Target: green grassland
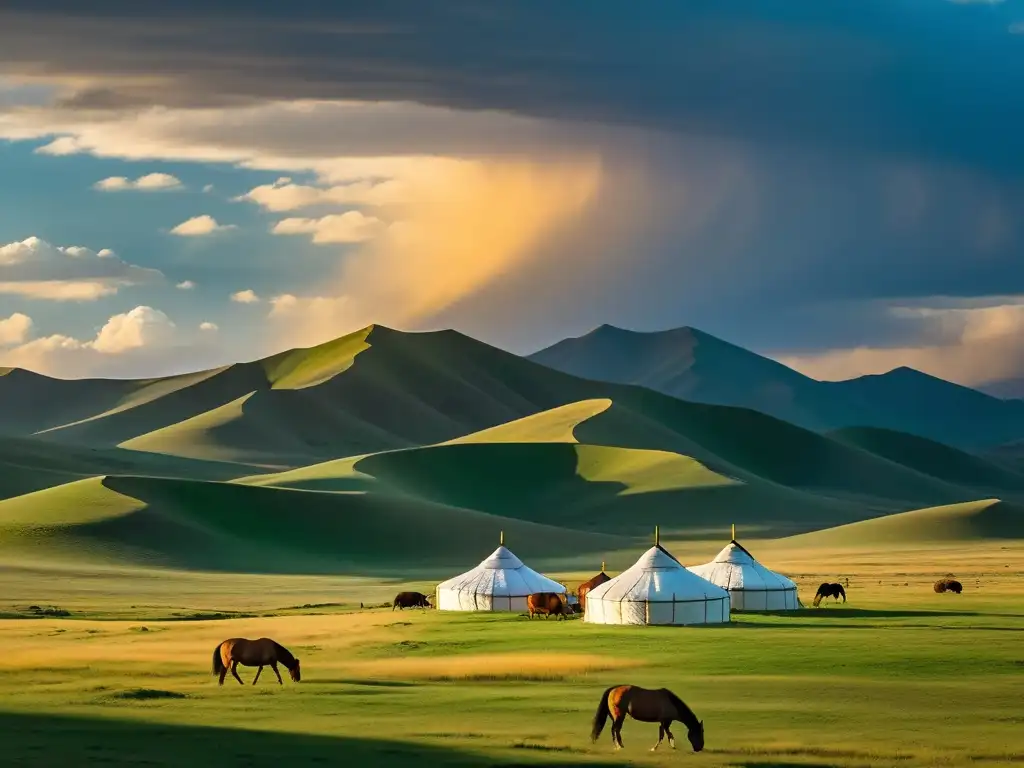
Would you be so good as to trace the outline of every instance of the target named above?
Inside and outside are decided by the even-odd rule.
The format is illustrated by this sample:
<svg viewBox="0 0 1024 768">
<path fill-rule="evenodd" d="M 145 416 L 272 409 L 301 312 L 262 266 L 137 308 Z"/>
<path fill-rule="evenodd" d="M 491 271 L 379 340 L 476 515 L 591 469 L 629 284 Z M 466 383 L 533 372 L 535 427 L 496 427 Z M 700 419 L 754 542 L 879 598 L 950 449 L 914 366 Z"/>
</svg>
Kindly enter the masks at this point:
<svg viewBox="0 0 1024 768">
<path fill-rule="evenodd" d="M 0 372 L 0 727 L 5 727 L 4 760 L 15 765 L 373 765 L 661 765 L 682 760 L 696 766 L 1006 765 L 1024 751 L 1019 703 L 1024 605 L 1024 473 L 1012 462 L 887 429 L 851 427 L 820 434 L 749 409 L 687 402 L 640 387 L 593 381 L 554 371 L 451 331 L 409 334 L 373 326 L 324 345 L 193 374 L 142 381 L 61 381 L 18 370 Z M 612 574 L 625 569 L 649 546 L 654 525 L 683 563 L 704 563 L 724 545 L 732 522 L 753 554 L 796 580 L 807 605 L 820 581 L 849 580 L 850 602 L 782 615 L 736 615 L 731 626 L 702 628 L 595 627 L 581 622 L 375 608 L 406 587 L 428 592 L 441 580 L 476 564 L 496 547 L 500 536 L 528 564 L 574 588 L 605 563 Z M 602 689 L 619 682 L 672 687 L 706 722 L 708 749 L 699 755 L 649 751 L 657 730 L 631 721 L 624 729 L 625 753 L 614 755 L 607 732 L 597 746 L 588 743 L 589 720 Z M 209 674 L 210 655 L 217 642 L 231 636 L 273 636 L 303 657 L 304 680 L 281 687 L 264 674 L 258 687 L 216 686 Z M 951 572 L 965 584 L 964 595 L 934 594 L 930 584 Z"/>
<path fill-rule="evenodd" d="M 0 571 L 3 594 L 48 605 L 73 606 L 70 618 L 0 619 L 0 721 L 6 726 L 5 759 L 21 765 L 92 764 L 211 765 L 315 765 L 348 759 L 355 765 L 619 765 L 778 766 L 999 765 L 1014 762 L 1024 746 L 1019 713 L 1020 633 L 1024 631 L 1024 548 L 940 547 L 893 553 L 877 563 L 868 549 L 839 556 L 781 542 L 748 544 L 770 564 L 787 563 L 807 602 L 818 580 L 850 578 L 850 602 L 785 615 L 737 615 L 730 626 L 707 628 L 598 627 L 579 621 L 528 620 L 522 616 L 358 609 L 356 599 L 379 600 L 386 586 L 342 578 L 205 576 L 167 571 L 148 585 L 140 573 L 130 587 L 122 575 L 93 572 L 91 590 L 77 580 L 39 582 L 30 572 Z M 677 725 L 680 752 L 649 753 L 657 728 L 629 720 L 624 729 L 625 752 L 613 754 L 607 731 L 595 746 L 588 739 L 590 719 L 602 690 L 620 682 L 672 688 L 706 721 L 707 750 L 692 755 Z M 208 672 L 211 651 L 224 637 L 275 636 L 303 659 L 303 682 L 278 686 L 272 675 L 244 688 L 231 681 L 220 689 Z M 968 587 L 962 596 L 931 592 L 931 579 L 952 570 Z M 710 557 L 718 543 L 670 543 L 689 563 Z M 122 615 L 128 593 L 149 604 Z M 215 611 L 239 611 L 239 618 L 203 619 Z M 552 574 L 571 582 L 587 573 Z M 391 591 L 426 582 L 388 584 Z M 248 684 L 255 670 L 240 670 Z"/>
</svg>

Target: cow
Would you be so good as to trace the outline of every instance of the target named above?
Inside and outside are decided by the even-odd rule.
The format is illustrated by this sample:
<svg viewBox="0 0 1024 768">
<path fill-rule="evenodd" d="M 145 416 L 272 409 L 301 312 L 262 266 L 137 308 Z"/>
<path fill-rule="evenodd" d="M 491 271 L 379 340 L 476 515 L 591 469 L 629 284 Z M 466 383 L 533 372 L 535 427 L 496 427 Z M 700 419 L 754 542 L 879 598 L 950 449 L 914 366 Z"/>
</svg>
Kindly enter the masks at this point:
<svg viewBox="0 0 1024 768">
<path fill-rule="evenodd" d="M 393 602 L 392 610 L 399 609 L 418 607 L 425 608 L 431 608 L 428 597 L 421 593 L 412 591 L 398 593 Z"/>
<path fill-rule="evenodd" d="M 545 592 L 528 595 L 527 606 L 530 620 L 535 614 L 556 615 L 563 619 L 574 612 L 568 603 L 564 594 Z"/>
</svg>

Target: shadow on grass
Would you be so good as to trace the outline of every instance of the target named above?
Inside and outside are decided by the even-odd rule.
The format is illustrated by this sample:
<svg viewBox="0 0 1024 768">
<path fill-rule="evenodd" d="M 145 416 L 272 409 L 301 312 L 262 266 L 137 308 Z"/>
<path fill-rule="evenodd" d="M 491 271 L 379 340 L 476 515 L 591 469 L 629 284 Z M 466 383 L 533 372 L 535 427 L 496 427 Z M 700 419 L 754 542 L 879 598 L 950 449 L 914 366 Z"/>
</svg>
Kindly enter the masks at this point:
<svg viewBox="0 0 1024 768">
<path fill-rule="evenodd" d="M 612 763 L 594 759 L 579 761 L 560 760 L 542 753 L 527 762 L 483 754 L 465 750 L 393 740 L 163 724 L 131 720 L 0 712 L 0 732 L 4 733 L 3 762 L 9 765 L 45 767 L 102 765 L 109 766 L 159 766 L 275 768 L 282 766 L 346 765 L 385 768 L 436 766 L 446 768 L 536 766 L 540 768 L 569 768 L 573 766 L 606 766 Z"/>
<path fill-rule="evenodd" d="M 763 615 L 789 618 L 798 617 L 802 619 L 818 619 L 823 620 L 861 618 L 883 618 L 890 619 L 936 617 L 975 617 L 991 615 L 1004 617 L 1008 614 L 987 614 L 974 611 L 911 610 L 884 610 L 837 607 L 830 606 L 819 608 L 808 608 L 796 611 L 783 611 L 751 612 L 736 612 L 738 616 L 747 615 Z"/>
</svg>

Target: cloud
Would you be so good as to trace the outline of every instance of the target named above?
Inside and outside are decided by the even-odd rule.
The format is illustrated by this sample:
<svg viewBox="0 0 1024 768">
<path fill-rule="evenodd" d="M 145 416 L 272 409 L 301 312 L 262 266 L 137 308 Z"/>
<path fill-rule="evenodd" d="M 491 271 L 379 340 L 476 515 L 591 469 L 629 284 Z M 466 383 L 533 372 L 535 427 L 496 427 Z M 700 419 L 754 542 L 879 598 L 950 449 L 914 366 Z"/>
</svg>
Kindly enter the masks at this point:
<svg viewBox="0 0 1024 768">
<path fill-rule="evenodd" d="M 195 282 L 191 280 L 185 280 L 176 284 L 176 288 L 180 290 L 191 290 L 195 288 Z"/>
<path fill-rule="evenodd" d="M 200 331 L 207 332 L 215 332 L 219 330 L 219 326 L 215 323 L 207 321 L 204 321 L 199 324 Z"/>
<path fill-rule="evenodd" d="M 69 11 L 70 4 L 5 3 L 0 20 L 0 41 L 7 73 L 49 78 L 61 85 L 55 99 L 61 110 L 100 113 L 159 105 L 203 110 L 295 99 L 428 104 L 446 110 L 500 113 L 579 123 L 631 124 L 663 133 L 919 157 L 927 155 L 955 164 L 1021 169 L 1015 156 L 1022 108 L 1013 101 L 1024 80 L 1006 32 L 1008 2 L 976 14 L 953 3 L 933 3 L 925 14 L 907 14 L 885 0 L 827 6 L 813 0 L 770 0 L 766 3 L 635 7 L 625 16 L 617 2 L 588 3 L 586 14 L 529 1 L 485 11 L 469 1 L 450 2 L 440 9 L 420 4 L 313 4 L 296 24 L 286 8 L 264 3 L 247 8 L 245 19 L 226 12 L 224 2 L 176 4 L 174 9 L 133 8 L 133 14 L 94 16 Z M 933 65 L 938 60 L 960 74 L 959 91 L 971 94 L 971 120 L 962 120 L 962 103 L 948 97 L 948 76 Z M 158 38 L 139 36 L 146 29 L 161 29 Z M 440 117 L 425 130 L 436 135 Z"/>
<path fill-rule="evenodd" d="M 214 188 L 214 184 L 206 184 L 203 188 L 203 193 L 208 193 L 212 192 Z"/>
<path fill-rule="evenodd" d="M 376 321 L 408 328 L 429 321 L 431 317 L 530 261 L 538 243 L 568 222 L 578 219 L 593 201 L 601 182 L 601 165 L 594 157 L 556 163 L 476 162 L 452 166 L 448 174 L 436 176 L 414 192 L 417 202 L 406 209 L 401 227 L 392 226 L 345 259 L 329 293 L 303 297 L 285 293 L 272 299 L 270 316 L 278 322 L 279 334 L 291 344 L 315 343 Z"/>
<path fill-rule="evenodd" d="M 95 183 L 94 188 L 103 191 L 119 191 L 133 189 L 147 191 L 178 189 L 182 187 L 181 181 L 173 175 L 162 173 L 151 173 L 139 177 L 133 181 L 123 176 L 108 177 Z"/>
<path fill-rule="evenodd" d="M 75 137 L 71 136 L 63 136 L 55 139 L 49 143 L 36 149 L 34 153 L 58 156 L 63 156 L 75 154 L 82 152 L 83 148 Z"/>
<path fill-rule="evenodd" d="M 372 239 L 384 230 L 384 224 L 380 219 L 365 215 L 358 211 L 349 211 L 342 214 L 330 214 L 318 219 L 298 218 L 289 218 L 279 221 L 271 230 L 275 235 L 313 234 L 312 241 L 319 244 L 339 243 L 357 243 Z"/>
<path fill-rule="evenodd" d="M 175 326 L 163 312 L 147 306 L 139 306 L 126 313 L 112 316 L 98 333 L 96 339 L 88 344 L 96 351 L 105 354 L 118 354 L 141 347 L 166 344 L 173 334 Z"/>
<path fill-rule="evenodd" d="M 15 313 L 5 319 L 0 319 L 0 347 L 16 345 L 22 343 L 27 339 L 32 327 L 33 323 L 30 317 L 21 313 Z"/>
<path fill-rule="evenodd" d="M 286 176 L 271 184 L 257 186 L 244 195 L 233 199 L 237 201 L 247 201 L 256 203 L 266 210 L 274 212 L 290 211 L 321 205 L 366 205 L 375 206 L 392 205 L 410 202 L 408 194 L 408 185 L 400 180 L 392 179 L 374 182 L 363 181 L 328 187 L 320 187 L 294 184 Z"/>
<path fill-rule="evenodd" d="M 179 224 L 170 230 L 173 235 L 193 237 L 209 235 L 218 232 L 236 229 L 235 225 L 220 225 L 212 216 L 203 214 L 189 219 Z"/>
<path fill-rule="evenodd" d="M 905 365 L 970 387 L 1019 376 L 1024 372 L 1024 349 L 1020 342 L 1024 332 L 1024 297 L 997 297 L 1000 302 L 987 306 L 930 307 L 926 306 L 897 306 L 890 309 L 890 314 L 913 326 L 922 343 L 887 347 L 861 346 L 809 354 L 782 355 L 776 358 L 781 362 L 816 378 L 824 380 L 843 380 L 862 375 L 883 373 Z"/>
<path fill-rule="evenodd" d="M 230 297 L 231 301 L 238 303 L 247 304 L 258 303 L 260 300 L 259 296 L 251 289 L 246 289 L 233 293 Z"/>
<path fill-rule="evenodd" d="M 156 282 L 164 277 L 159 271 L 123 262 L 110 248 L 96 252 L 81 246 L 55 246 L 35 236 L 0 246 L 0 294 L 12 294 L 34 299 L 58 301 L 90 301 L 117 293 L 122 287 Z"/>
<path fill-rule="evenodd" d="M 120 365 L 140 365 L 142 370 L 153 368 L 154 363 L 172 347 L 176 337 L 176 325 L 161 311 L 148 306 L 138 306 L 128 312 L 111 316 L 92 339 L 84 341 L 64 334 L 55 334 L 26 341 L 13 348 L 0 352 L 0 361 L 5 365 L 25 368 L 52 375 L 90 375 L 110 368 L 111 362 L 123 359 Z"/>
</svg>

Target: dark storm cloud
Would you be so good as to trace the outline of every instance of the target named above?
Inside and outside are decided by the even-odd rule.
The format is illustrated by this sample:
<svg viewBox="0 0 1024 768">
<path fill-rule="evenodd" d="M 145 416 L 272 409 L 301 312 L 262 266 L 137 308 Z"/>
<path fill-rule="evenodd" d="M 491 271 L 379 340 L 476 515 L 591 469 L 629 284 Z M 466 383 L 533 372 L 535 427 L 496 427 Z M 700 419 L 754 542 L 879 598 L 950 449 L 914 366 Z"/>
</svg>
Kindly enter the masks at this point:
<svg viewBox="0 0 1024 768">
<path fill-rule="evenodd" d="M 67 107 L 106 109 L 146 103 L 205 106 L 271 98 L 338 98 L 409 101 L 467 109 L 499 109 L 532 116 L 629 124 L 667 131 L 780 144 L 891 153 L 982 168 L 991 174 L 1019 174 L 1024 166 L 1024 40 L 1006 31 L 1020 17 L 1016 5 L 884 0 L 711 0 L 688 2 L 542 2 L 527 0 L 497 4 L 465 0 L 438 2 L 228 2 L 211 0 L 164 3 L 7 0 L 0 11 L 0 56 L 9 72 L 61 75 L 85 74 L 115 79 L 67 97 Z"/>
</svg>

